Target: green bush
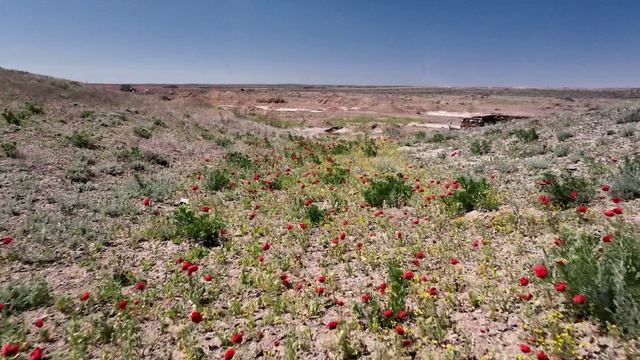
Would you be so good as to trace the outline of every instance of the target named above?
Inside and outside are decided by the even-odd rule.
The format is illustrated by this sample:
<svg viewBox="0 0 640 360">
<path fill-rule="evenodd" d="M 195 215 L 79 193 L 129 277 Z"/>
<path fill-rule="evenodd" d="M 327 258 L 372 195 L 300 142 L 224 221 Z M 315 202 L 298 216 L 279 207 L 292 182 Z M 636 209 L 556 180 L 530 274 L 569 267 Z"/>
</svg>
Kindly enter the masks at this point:
<svg viewBox="0 0 640 360">
<path fill-rule="evenodd" d="M 368 139 L 368 141 L 367 139 L 362 147 L 363 153 L 364 151 L 365 156 L 370 157 L 376 157 L 378 152 L 378 148 L 374 140 Z"/>
<path fill-rule="evenodd" d="M 305 210 L 305 217 L 310 223 L 314 225 L 318 225 L 322 223 L 324 221 L 326 214 L 326 210 L 323 210 L 319 208 L 316 204 L 310 204 L 312 205 L 306 207 Z"/>
<path fill-rule="evenodd" d="M 553 248 L 552 259 L 565 259 L 564 264 L 555 264 L 555 282 L 562 281 L 566 283 L 567 287 L 564 293 L 571 308 L 579 315 L 587 314 L 595 316 L 605 326 L 609 323 L 618 325 L 625 334 L 634 337 L 640 336 L 640 241 L 637 230 L 630 225 L 621 225 L 611 232 L 615 235 L 611 242 L 605 243 L 591 231 L 579 234 L 573 233 L 566 233 L 561 235 L 562 245 Z M 572 296 L 578 294 L 586 295 L 587 303 L 583 306 L 577 306 L 571 303 Z"/>
<path fill-rule="evenodd" d="M 0 303 L 4 304 L 8 311 L 17 312 L 21 312 L 34 309 L 45 306 L 50 305 L 51 301 L 50 289 L 47 283 L 43 280 L 33 280 L 31 281 L 14 281 L 0 288 Z"/>
<path fill-rule="evenodd" d="M 451 139 L 455 138 L 455 135 L 450 132 L 436 132 L 431 136 L 426 139 L 427 142 L 434 143 L 441 143 Z"/>
<path fill-rule="evenodd" d="M 242 153 L 236 152 L 229 152 L 226 157 L 227 164 L 244 169 L 250 169 L 255 166 L 254 162 L 246 155 Z"/>
<path fill-rule="evenodd" d="M 95 139 L 89 134 L 83 131 L 74 131 L 74 133 L 67 137 L 68 141 L 74 146 L 79 148 L 92 149 L 96 149 L 97 145 Z"/>
<path fill-rule="evenodd" d="M 80 115 L 81 118 L 84 119 L 93 119 L 95 116 L 95 111 L 88 110 L 84 110 Z"/>
<path fill-rule="evenodd" d="M 84 156 L 81 156 L 73 162 L 70 167 L 66 172 L 66 177 L 73 182 L 86 183 L 90 181 L 96 174 L 92 167 L 95 163 L 95 160 L 88 158 Z"/>
<path fill-rule="evenodd" d="M 616 119 L 616 123 L 619 124 L 635 122 L 639 122 L 640 120 L 640 108 L 636 109 L 631 109 L 624 112 Z"/>
<path fill-rule="evenodd" d="M 461 176 L 457 178 L 460 188 L 454 191 L 452 195 L 444 197 L 442 200 L 449 209 L 454 213 L 464 213 L 479 209 L 491 210 L 496 209 L 498 204 L 490 184 L 486 179 L 482 178 L 476 179 L 471 177 Z"/>
<path fill-rule="evenodd" d="M 221 245 L 221 231 L 225 228 L 225 224 L 217 215 L 213 215 L 207 212 L 202 212 L 197 214 L 187 204 L 182 204 L 172 213 L 171 220 L 175 227 L 175 236 L 185 237 L 196 242 L 205 247 L 217 246 Z"/>
<path fill-rule="evenodd" d="M 133 130 L 134 134 L 139 137 L 146 139 L 150 139 L 152 136 L 152 131 L 149 129 L 145 127 L 135 127 Z"/>
<path fill-rule="evenodd" d="M 24 112 L 12 112 L 14 111 L 8 109 L 4 109 L 2 115 L 6 122 L 10 125 L 12 125 L 21 126 L 23 121 L 27 119 L 28 117 L 28 113 Z"/>
<path fill-rule="evenodd" d="M 323 173 L 321 177 L 323 182 L 326 184 L 332 184 L 337 185 L 345 183 L 351 174 L 348 170 L 338 166 L 333 166 L 325 173 Z"/>
<path fill-rule="evenodd" d="M 550 173 L 546 173 L 543 177 L 542 191 L 548 194 L 551 198 L 551 202 L 555 205 L 564 209 L 580 204 L 585 204 L 589 203 L 595 194 L 594 185 L 586 179 L 568 174 L 564 174 L 559 177 Z"/>
<path fill-rule="evenodd" d="M 1 147 L 6 156 L 10 158 L 17 158 L 19 154 L 17 144 L 16 142 L 12 142 L 10 143 L 2 143 Z"/>
<path fill-rule="evenodd" d="M 488 154 L 491 150 L 491 146 L 490 142 L 484 139 L 475 139 L 470 143 L 469 148 L 469 150 L 471 154 L 476 155 L 483 155 Z"/>
<path fill-rule="evenodd" d="M 535 128 L 530 128 L 528 129 L 515 129 L 511 131 L 510 130 L 510 135 L 512 135 L 519 139 L 521 141 L 527 143 L 535 141 L 539 139 L 539 136 Z"/>
<path fill-rule="evenodd" d="M 630 200 L 640 198 L 640 156 L 635 156 L 633 157 L 626 157 L 622 159 L 618 167 L 617 172 L 611 180 L 611 191 L 612 195 L 617 196 L 626 200 Z"/>
<path fill-rule="evenodd" d="M 556 138 L 560 141 L 564 141 L 574 136 L 573 133 L 570 132 L 565 130 L 561 130 L 556 133 Z"/>
<path fill-rule="evenodd" d="M 394 207 L 404 206 L 413 193 L 410 186 L 406 184 L 402 178 L 401 173 L 396 176 L 387 175 L 384 180 L 372 181 L 367 188 L 363 192 L 364 200 L 370 205 L 376 207 L 381 207 L 385 206 Z"/>
<path fill-rule="evenodd" d="M 36 115 L 40 114 L 44 114 L 44 109 L 42 105 L 37 103 L 29 102 L 25 102 L 25 107 L 26 111 L 32 114 Z"/>
<path fill-rule="evenodd" d="M 214 169 L 206 172 L 204 184 L 206 189 L 210 191 L 219 191 L 227 187 L 230 183 L 230 178 L 228 172 L 224 170 L 218 169 Z"/>
</svg>

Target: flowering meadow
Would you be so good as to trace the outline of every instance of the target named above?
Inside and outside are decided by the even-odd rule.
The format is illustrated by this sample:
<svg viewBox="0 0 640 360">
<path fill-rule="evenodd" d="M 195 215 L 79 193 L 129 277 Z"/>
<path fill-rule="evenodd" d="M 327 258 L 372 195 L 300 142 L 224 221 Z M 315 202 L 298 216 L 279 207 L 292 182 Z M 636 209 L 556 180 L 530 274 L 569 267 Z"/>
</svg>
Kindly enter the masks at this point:
<svg viewBox="0 0 640 360">
<path fill-rule="evenodd" d="M 17 125 L 2 120 L 3 143 L 15 145 L 15 158 L 8 144 L 0 160 L 2 196 L 0 262 L 0 356 L 11 359 L 576 359 L 638 358 L 640 349 L 640 238 L 639 234 L 640 160 L 635 121 L 626 121 L 633 106 L 590 111 L 586 114 L 522 120 L 471 130 L 399 134 L 393 129 L 350 137 L 304 137 L 283 130 L 229 130 L 202 122 L 203 116 L 154 117 L 143 112 L 123 111 L 114 114 L 88 107 L 30 107 L 14 102 L 5 105 L 12 114 L 26 112 Z"/>
</svg>

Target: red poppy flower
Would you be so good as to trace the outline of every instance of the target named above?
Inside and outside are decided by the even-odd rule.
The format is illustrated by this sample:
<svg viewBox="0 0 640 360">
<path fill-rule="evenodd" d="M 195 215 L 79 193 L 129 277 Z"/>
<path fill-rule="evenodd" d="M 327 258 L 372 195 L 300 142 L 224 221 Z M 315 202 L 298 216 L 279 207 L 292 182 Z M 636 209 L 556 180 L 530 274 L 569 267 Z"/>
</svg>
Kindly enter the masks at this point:
<svg viewBox="0 0 640 360">
<path fill-rule="evenodd" d="M 548 270 L 545 265 L 541 264 L 535 264 L 533 267 L 533 271 L 536 277 L 541 278 L 545 278 L 548 274 Z"/>
<path fill-rule="evenodd" d="M 341 306 L 345 305 L 344 304 L 344 301 L 340 299 L 336 299 L 336 301 L 335 299 L 336 305 Z"/>
<path fill-rule="evenodd" d="M 233 348 L 229 348 L 225 351 L 223 359 L 226 360 L 230 360 L 234 357 L 235 353 L 235 350 Z"/>
<path fill-rule="evenodd" d="M 384 295 L 386 290 L 387 284 L 383 282 L 384 283 L 381 283 L 378 287 L 378 289 L 381 295 Z"/>
<path fill-rule="evenodd" d="M 323 287 L 318 287 L 316 288 L 315 289 L 315 293 L 318 295 L 323 295 L 325 290 Z"/>
<path fill-rule="evenodd" d="M 384 310 L 382 314 L 383 316 L 383 317 L 387 318 L 391 318 L 393 315 L 393 310 L 389 309 L 385 309 L 387 310 Z"/>
<path fill-rule="evenodd" d="M 519 294 L 518 296 L 521 300 L 526 301 L 528 301 L 532 299 L 533 295 L 530 293 L 526 293 L 524 294 Z"/>
<path fill-rule="evenodd" d="M 478 248 L 479 244 L 478 240 L 472 240 L 471 244 L 472 248 Z"/>
<path fill-rule="evenodd" d="M 194 272 L 198 271 L 199 267 L 196 265 L 191 265 L 187 270 L 188 275 L 190 275 Z"/>
<path fill-rule="evenodd" d="M 237 333 L 236 333 L 231 336 L 231 340 L 230 338 L 232 344 L 238 344 L 242 342 L 243 340 L 244 331 L 243 333 L 242 331 Z"/>
<path fill-rule="evenodd" d="M 135 284 L 135 289 L 141 291 L 143 291 L 146 287 L 146 283 L 143 281 L 142 281 Z"/>
<path fill-rule="evenodd" d="M 43 319 L 38 319 L 34 321 L 34 326 L 38 328 L 42 328 L 44 326 L 44 322 Z"/>
<path fill-rule="evenodd" d="M 572 299 L 573 303 L 578 304 L 584 304 L 587 300 L 586 296 L 583 294 L 575 294 Z"/>
<path fill-rule="evenodd" d="M 540 203 L 544 204 L 542 205 L 547 205 L 551 202 L 551 198 L 549 196 L 545 195 L 539 195 L 538 199 Z"/>
<path fill-rule="evenodd" d="M 190 317 L 191 321 L 197 324 L 198 323 L 200 323 L 203 319 L 203 317 L 201 313 L 195 310 L 191 312 Z"/>
<path fill-rule="evenodd" d="M 574 191 L 570 193 L 569 196 L 572 200 L 574 200 L 578 197 L 578 193 L 575 191 Z"/>
<path fill-rule="evenodd" d="M 585 206 L 581 204 L 581 205 L 576 206 L 576 211 L 579 213 L 583 214 L 587 212 L 588 210 L 589 209 Z"/>
<path fill-rule="evenodd" d="M 143 200 L 143 205 L 149 207 L 147 206 L 151 206 L 151 200 L 147 197 L 146 196 Z"/>
<path fill-rule="evenodd" d="M 211 274 L 205 274 L 203 277 L 204 280 L 208 282 L 212 281 L 213 278 Z"/>
<path fill-rule="evenodd" d="M 206 206 L 203 206 L 201 209 L 202 212 L 208 213 L 210 210 L 210 208 Z"/>
<path fill-rule="evenodd" d="M 356 245 L 357 250 L 361 250 L 363 247 L 363 243 L 361 242 L 357 242 Z"/>
<path fill-rule="evenodd" d="M 525 344 L 521 344 L 520 346 L 519 344 L 520 351 L 524 353 L 530 353 L 531 350 L 529 346 Z"/>
<path fill-rule="evenodd" d="M 326 281 L 326 277 L 324 275 L 320 275 L 317 280 L 319 281 L 317 282 L 324 283 Z"/>
<path fill-rule="evenodd" d="M 2 244 L 4 245 L 8 245 L 12 243 L 14 239 L 10 236 L 7 236 L 2 238 Z"/>
<path fill-rule="evenodd" d="M 563 243 L 561 239 L 557 238 L 555 239 L 554 239 L 553 243 L 555 244 L 553 245 L 560 246 L 563 244 Z"/>
<path fill-rule="evenodd" d="M 403 335 L 405 332 L 404 328 L 400 325 L 396 325 L 394 329 L 397 334 L 399 335 Z"/>
<path fill-rule="evenodd" d="M 410 339 L 403 339 L 402 342 L 402 346 L 404 347 L 408 347 L 412 345 L 412 340 Z"/>
<path fill-rule="evenodd" d="M 603 214 L 607 217 L 612 217 L 616 214 L 615 213 L 613 210 L 609 209 L 608 209 L 603 212 Z"/>
<path fill-rule="evenodd" d="M 369 302 L 370 298 L 370 295 L 366 293 L 361 296 L 361 301 L 365 303 Z"/>
<path fill-rule="evenodd" d="M 396 231 L 395 234 L 396 238 L 401 239 L 402 239 L 402 233 L 400 231 Z"/>
<path fill-rule="evenodd" d="M 263 242 L 262 249 L 264 251 L 266 251 L 270 249 L 271 245 L 269 242 L 265 242 L 264 244 Z"/>
<path fill-rule="evenodd" d="M 89 299 L 90 295 L 91 294 L 87 291 L 86 291 L 82 293 L 79 298 L 81 301 L 85 301 Z"/>
<path fill-rule="evenodd" d="M 289 224 L 286 225 L 286 229 L 289 231 L 293 229 L 294 225 L 289 223 Z"/>
<path fill-rule="evenodd" d="M 42 360 L 44 357 L 44 351 L 39 347 L 37 347 L 31 352 L 29 356 L 29 360 Z"/>
<path fill-rule="evenodd" d="M 193 191 L 198 191 L 199 189 L 199 185 L 197 184 L 193 184 L 191 188 Z"/>
<path fill-rule="evenodd" d="M 265 258 L 263 257 L 265 256 L 259 255 L 261 256 L 257 256 L 259 257 L 257 258 L 260 263 L 263 263 Z"/>
<path fill-rule="evenodd" d="M 183 261 L 181 267 L 181 268 L 183 271 L 187 271 L 192 265 L 191 263 L 187 261 Z"/>
<path fill-rule="evenodd" d="M 5 357 L 15 356 L 19 351 L 20 347 L 21 346 L 17 343 L 7 343 L 2 346 L 2 347 L 0 351 L 1 354 Z"/>
<path fill-rule="evenodd" d="M 254 211 L 250 211 L 248 214 L 248 219 L 251 220 L 255 218 L 256 214 L 256 212 Z"/>
<path fill-rule="evenodd" d="M 554 289 L 559 292 L 562 292 L 566 290 L 566 283 L 561 281 L 554 285 Z"/>
<path fill-rule="evenodd" d="M 548 356 L 542 351 L 538 351 L 536 354 L 536 359 L 539 360 L 549 360 Z"/>
<path fill-rule="evenodd" d="M 314 202 L 313 199 L 309 198 L 306 198 L 304 201 L 304 206 L 308 206 L 312 204 Z"/>
<path fill-rule="evenodd" d="M 434 287 L 432 287 L 428 289 L 428 291 L 429 295 L 433 296 L 437 296 L 438 294 L 438 290 Z"/>
<path fill-rule="evenodd" d="M 300 222 L 299 227 L 303 230 L 307 229 L 308 225 L 304 223 L 301 223 Z"/>
<path fill-rule="evenodd" d="M 126 300 L 121 300 L 119 301 L 118 301 L 117 305 L 118 309 L 123 310 L 127 307 L 127 303 L 128 304 Z"/>
<path fill-rule="evenodd" d="M 612 202 L 618 204 L 616 203 L 620 203 L 622 199 L 619 197 L 612 197 L 611 200 Z"/>
<path fill-rule="evenodd" d="M 519 279 L 519 282 L 521 286 L 525 286 L 529 284 L 529 278 L 524 276 Z"/>
<path fill-rule="evenodd" d="M 4 309 L 5 305 L 2 303 L 0 303 L 0 312 Z"/>
<path fill-rule="evenodd" d="M 327 329 L 335 329 L 337 327 L 338 323 L 337 321 L 330 321 L 325 324 L 325 325 Z"/>
<path fill-rule="evenodd" d="M 610 234 L 605 234 L 602 238 L 603 242 L 608 243 L 612 241 L 613 240 L 613 236 Z"/>
<path fill-rule="evenodd" d="M 406 319 L 404 318 L 408 317 L 408 312 L 404 310 L 400 310 L 396 315 L 397 318 L 400 319 Z"/>
<path fill-rule="evenodd" d="M 413 272 L 409 271 L 405 271 L 402 276 L 404 280 L 409 280 L 413 279 L 414 275 Z"/>
<path fill-rule="evenodd" d="M 419 259 L 424 259 L 425 257 L 425 253 L 422 251 L 418 251 L 415 255 L 416 258 Z"/>
<path fill-rule="evenodd" d="M 621 207 L 617 207 L 612 209 L 614 213 L 619 215 L 623 213 L 623 208 Z"/>
<path fill-rule="evenodd" d="M 609 185 L 605 184 L 602 184 L 600 187 L 602 191 L 606 192 L 609 191 L 610 188 Z"/>
<path fill-rule="evenodd" d="M 450 260 L 450 264 L 455 265 L 457 265 L 459 262 L 460 261 L 456 258 L 451 258 Z"/>
</svg>

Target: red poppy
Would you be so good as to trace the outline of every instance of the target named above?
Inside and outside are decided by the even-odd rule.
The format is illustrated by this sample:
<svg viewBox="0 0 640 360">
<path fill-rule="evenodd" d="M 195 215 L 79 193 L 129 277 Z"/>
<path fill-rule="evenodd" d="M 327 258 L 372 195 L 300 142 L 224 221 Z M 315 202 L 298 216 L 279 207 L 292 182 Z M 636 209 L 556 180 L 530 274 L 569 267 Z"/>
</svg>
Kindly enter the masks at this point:
<svg viewBox="0 0 640 360">
<path fill-rule="evenodd" d="M 325 290 L 323 287 L 318 287 L 316 288 L 315 289 L 315 293 L 318 295 L 323 295 Z"/>
<path fill-rule="evenodd" d="M 384 283 L 381 283 L 378 287 L 378 289 L 381 295 L 384 295 L 386 290 L 387 284 L 383 282 Z"/>
<path fill-rule="evenodd" d="M 330 321 L 325 324 L 325 325 L 327 329 L 335 329 L 337 327 L 338 323 L 337 321 Z"/>
<path fill-rule="evenodd" d="M 405 332 L 404 328 L 400 325 L 396 325 L 394 329 L 397 334 L 399 335 L 403 335 Z"/>
<path fill-rule="evenodd" d="M 428 289 L 428 291 L 429 295 L 433 296 L 437 296 L 438 294 L 438 290 L 434 287 L 432 287 Z"/>
<path fill-rule="evenodd" d="M 531 350 L 529 346 L 525 344 L 521 344 L 520 346 L 519 344 L 520 351 L 524 353 L 530 353 Z"/>
<path fill-rule="evenodd" d="M 387 310 L 384 310 L 382 314 L 383 316 L 383 317 L 387 318 L 391 318 L 393 315 L 393 310 L 389 309 L 385 309 Z"/>
<path fill-rule="evenodd" d="M 363 247 L 363 243 L 361 242 L 357 242 L 356 245 L 357 250 L 361 250 Z"/>
<path fill-rule="evenodd" d="M 289 224 L 286 225 L 286 229 L 289 230 L 289 231 L 293 229 L 294 225 L 289 223 Z"/>
<path fill-rule="evenodd" d="M 541 264 L 535 264 L 533 267 L 533 271 L 536 277 L 541 278 L 545 278 L 548 274 L 548 270 L 545 265 Z"/>
<path fill-rule="evenodd" d="M 361 296 L 361 301 L 365 303 L 369 302 L 370 298 L 370 295 L 366 293 Z"/>
<path fill-rule="evenodd" d="M 44 352 L 40 347 L 36 347 L 30 354 L 29 356 L 29 360 L 40 360 L 44 358 Z"/>
<path fill-rule="evenodd" d="M 234 357 L 235 353 L 235 350 L 233 348 L 229 348 L 225 351 L 223 359 L 226 360 L 230 360 Z"/>
<path fill-rule="evenodd" d="M 324 283 L 326 281 L 326 277 L 324 275 L 320 275 L 317 280 L 319 281 L 317 282 Z"/>
<path fill-rule="evenodd" d="M 522 294 L 518 295 L 519 298 L 524 301 L 528 301 L 532 299 L 533 295 L 530 293 L 524 293 L 526 294 Z"/>
<path fill-rule="evenodd" d="M 574 191 L 570 193 L 569 196 L 572 200 L 574 200 L 578 197 L 578 193 L 575 191 Z"/>
<path fill-rule="evenodd" d="M 612 202 L 618 204 L 616 203 L 620 203 L 622 199 L 619 197 L 612 197 L 611 200 Z"/>
<path fill-rule="evenodd" d="M 557 238 L 555 239 L 554 239 L 553 243 L 555 244 L 553 245 L 560 246 L 563 244 L 563 243 L 561 239 Z"/>
<path fill-rule="evenodd" d="M 609 185 L 605 184 L 602 184 L 600 187 L 602 191 L 606 192 L 609 191 L 610 188 Z"/>
<path fill-rule="evenodd" d="M 151 200 L 147 197 L 146 196 L 143 200 L 143 205 L 149 207 L 147 206 L 151 206 Z"/>
<path fill-rule="evenodd" d="M 128 304 L 126 300 L 121 300 L 119 301 L 118 301 L 117 305 L 118 309 L 123 310 L 126 308 L 127 304 Z"/>
<path fill-rule="evenodd" d="M 204 280 L 208 282 L 212 281 L 213 278 L 211 274 L 205 274 L 203 277 Z"/>
<path fill-rule="evenodd" d="M 477 248 L 479 245 L 479 244 L 478 240 L 472 240 L 471 245 L 473 248 Z"/>
<path fill-rule="evenodd" d="M 85 301 L 89 299 L 90 295 L 91 294 L 87 291 L 86 291 L 82 293 L 79 298 L 81 301 Z"/>
<path fill-rule="evenodd" d="M 336 305 L 341 306 L 345 305 L 344 304 L 344 301 L 340 299 L 336 299 L 336 301 L 335 299 Z"/>
<path fill-rule="evenodd" d="M 400 310 L 396 315 L 397 318 L 400 319 L 406 319 L 404 318 L 408 317 L 408 312 L 404 310 Z"/>
<path fill-rule="evenodd" d="M 549 360 L 548 356 L 542 351 L 538 351 L 536 354 L 536 359 L 539 360 Z"/>
<path fill-rule="evenodd" d="M 143 291 L 146 287 L 146 283 L 143 281 L 142 281 L 135 284 L 135 289 L 141 291 Z"/>
<path fill-rule="evenodd" d="M 2 238 L 2 244 L 4 245 L 8 245 L 12 243 L 14 239 L 10 236 L 7 236 Z"/>
<path fill-rule="evenodd" d="M 7 343 L 2 346 L 2 347 L 0 351 L 1 354 L 6 357 L 14 356 L 19 352 L 20 346 L 18 343 Z"/>
<path fill-rule="evenodd" d="M 608 243 L 612 241 L 613 240 L 613 236 L 610 234 L 606 234 L 602 237 L 602 241 L 606 243 Z"/>
<path fill-rule="evenodd" d="M 307 229 L 308 225 L 304 223 L 301 223 L 300 222 L 299 227 L 303 230 Z"/>
<path fill-rule="evenodd" d="M 617 207 L 612 209 L 614 213 L 619 215 L 623 213 L 623 208 L 621 207 Z"/>
<path fill-rule="evenodd" d="M 193 191 L 198 191 L 199 189 L 199 185 L 197 184 L 193 184 L 191 188 Z"/>
<path fill-rule="evenodd" d="M 551 198 L 549 196 L 545 195 L 539 195 L 538 199 L 540 203 L 544 204 L 542 205 L 547 205 L 551 202 Z"/>
<path fill-rule="evenodd" d="M 402 276 L 404 280 L 409 280 L 413 279 L 414 275 L 414 273 L 410 271 L 405 271 Z"/>
<path fill-rule="evenodd" d="M 0 312 L 4 309 L 5 305 L 2 303 L 0 303 Z"/>
<path fill-rule="evenodd" d="M 415 255 L 416 258 L 419 259 L 424 259 L 425 257 L 425 253 L 422 251 L 418 251 Z"/>
<path fill-rule="evenodd" d="M 200 268 L 196 265 L 191 265 L 187 270 L 188 275 L 190 275 L 194 272 L 195 272 Z"/>
<path fill-rule="evenodd" d="M 190 317 L 191 321 L 197 324 L 201 322 L 203 319 L 203 317 L 201 313 L 195 310 L 191 312 Z"/>
<path fill-rule="evenodd" d="M 561 281 L 554 285 L 554 289 L 559 292 L 562 292 L 566 290 L 566 283 Z"/>
<path fill-rule="evenodd" d="M 529 284 L 529 278 L 524 276 L 519 279 L 519 282 L 521 286 L 525 286 Z"/>
<path fill-rule="evenodd" d="M 339 236 L 340 240 L 345 240 L 346 237 L 346 233 L 344 232 L 340 232 Z"/>
<path fill-rule="evenodd" d="M 38 319 L 34 321 L 34 326 L 38 328 L 42 328 L 44 326 L 44 322 L 43 319 Z"/>
<path fill-rule="evenodd" d="M 202 212 L 208 213 L 210 210 L 210 208 L 206 206 L 203 206 L 201 209 Z"/>
<path fill-rule="evenodd" d="M 259 255 L 261 256 L 257 256 L 259 257 L 257 258 L 260 263 L 263 263 L 265 258 L 263 257 L 265 256 Z"/>
<path fill-rule="evenodd" d="M 450 260 L 450 264 L 455 265 L 457 265 L 459 262 L 460 261 L 456 258 L 451 258 Z"/>
<path fill-rule="evenodd" d="M 269 242 L 265 242 L 264 244 L 263 242 L 262 249 L 264 251 L 266 251 L 270 249 L 271 245 Z"/>
<path fill-rule="evenodd" d="M 231 336 L 231 340 L 230 338 L 232 344 L 238 344 L 242 342 L 244 333 L 243 331 L 236 333 Z"/>
<path fill-rule="evenodd" d="M 587 212 L 588 210 L 589 209 L 585 206 L 581 204 L 581 205 L 576 206 L 576 210 L 578 213 L 582 213 L 583 214 Z"/>
<path fill-rule="evenodd" d="M 412 340 L 410 339 L 403 339 L 402 342 L 402 346 L 404 347 L 408 347 L 412 345 Z"/>
<path fill-rule="evenodd" d="M 402 233 L 400 231 L 396 231 L 395 234 L 396 238 L 401 239 L 402 239 Z"/>
<path fill-rule="evenodd" d="M 587 297 L 583 294 L 575 294 L 572 299 L 573 303 L 578 304 L 583 304 L 587 301 Z"/>
<path fill-rule="evenodd" d="M 609 209 L 608 209 L 603 212 L 603 214 L 607 217 L 612 217 L 616 214 L 615 213 L 613 210 Z"/>
</svg>

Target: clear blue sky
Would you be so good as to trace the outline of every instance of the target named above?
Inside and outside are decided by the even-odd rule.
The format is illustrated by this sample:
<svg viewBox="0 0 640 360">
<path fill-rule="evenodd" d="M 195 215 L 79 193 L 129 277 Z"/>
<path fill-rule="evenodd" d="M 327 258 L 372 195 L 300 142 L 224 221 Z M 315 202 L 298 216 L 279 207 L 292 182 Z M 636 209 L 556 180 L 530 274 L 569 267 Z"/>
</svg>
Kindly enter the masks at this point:
<svg viewBox="0 0 640 360">
<path fill-rule="evenodd" d="M 89 82 L 224 83 L 279 83 L 433 85 L 455 86 L 474 85 L 552 87 L 572 86 L 587 87 L 640 87 L 640 0 L 440 0 L 407 1 L 345 0 L 226 0 L 197 1 L 143 0 L 0 0 L 0 66 Z"/>
</svg>

